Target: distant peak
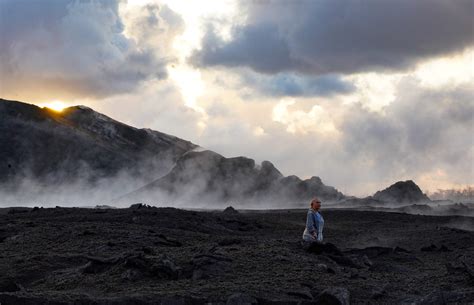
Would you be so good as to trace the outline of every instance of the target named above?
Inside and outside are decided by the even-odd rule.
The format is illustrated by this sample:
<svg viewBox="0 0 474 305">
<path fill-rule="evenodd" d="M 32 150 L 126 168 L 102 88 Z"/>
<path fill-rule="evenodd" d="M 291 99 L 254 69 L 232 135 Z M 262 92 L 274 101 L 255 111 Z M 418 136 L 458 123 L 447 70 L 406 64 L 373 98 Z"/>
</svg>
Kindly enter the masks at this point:
<svg viewBox="0 0 474 305">
<path fill-rule="evenodd" d="M 416 183 L 412 180 L 408 180 L 404 181 L 399 181 L 391 185 L 383 190 L 376 192 L 372 197 L 378 200 L 390 202 L 406 202 L 408 203 L 424 201 L 429 201 L 429 198 L 424 194 Z"/>
<path fill-rule="evenodd" d="M 112 123 L 117 124 L 123 124 L 99 112 L 98 112 L 91 108 L 83 105 L 76 105 L 78 106 L 73 106 L 66 108 L 62 111 L 65 117 L 68 117 L 68 119 L 76 120 L 81 120 L 85 119 L 89 120 L 93 120 Z"/>
<path fill-rule="evenodd" d="M 78 109 L 85 110 L 93 111 L 93 109 L 89 107 L 82 105 L 78 105 L 76 106 L 72 106 Z"/>
<path fill-rule="evenodd" d="M 78 111 L 81 112 L 95 112 L 92 108 L 82 105 L 74 105 L 76 106 L 71 106 L 64 109 L 65 111 L 72 112 Z"/>
</svg>

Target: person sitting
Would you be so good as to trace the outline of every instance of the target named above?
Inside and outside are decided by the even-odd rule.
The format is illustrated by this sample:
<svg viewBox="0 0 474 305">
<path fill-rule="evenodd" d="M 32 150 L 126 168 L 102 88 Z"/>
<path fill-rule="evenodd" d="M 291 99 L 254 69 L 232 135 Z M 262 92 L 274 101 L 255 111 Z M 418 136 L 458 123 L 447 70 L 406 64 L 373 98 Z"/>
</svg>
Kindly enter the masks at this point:
<svg viewBox="0 0 474 305">
<path fill-rule="evenodd" d="M 302 245 L 305 250 L 312 253 L 318 254 L 332 255 L 331 257 L 334 259 L 339 259 L 339 261 L 350 262 L 350 260 L 346 258 L 341 250 L 335 245 L 331 243 L 323 243 L 323 237 L 324 219 L 319 211 L 321 207 L 321 201 L 317 198 L 313 198 L 310 203 L 310 209 L 308 210 L 305 229 L 303 233 L 303 238 Z"/>
<path fill-rule="evenodd" d="M 319 211 L 321 207 L 321 201 L 317 198 L 313 198 L 310 203 L 310 209 L 308 210 L 305 229 L 303 233 L 303 240 L 307 242 L 317 242 L 321 243 L 323 240 L 323 235 L 324 219 Z"/>
</svg>

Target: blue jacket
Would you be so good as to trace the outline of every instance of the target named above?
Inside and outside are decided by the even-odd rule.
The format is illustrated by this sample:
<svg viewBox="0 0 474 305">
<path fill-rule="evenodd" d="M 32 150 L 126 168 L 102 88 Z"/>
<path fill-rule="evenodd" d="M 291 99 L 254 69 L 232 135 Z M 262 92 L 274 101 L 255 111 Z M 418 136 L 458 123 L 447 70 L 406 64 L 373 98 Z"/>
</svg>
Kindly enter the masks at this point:
<svg viewBox="0 0 474 305">
<path fill-rule="evenodd" d="M 307 241 L 318 241 L 322 242 L 323 238 L 323 234 L 324 220 L 323 216 L 318 212 L 312 209 L 309 209 L 307 214 L 306 225 L 305 229 L 303 233 L 303 239 Z M 313 233 L 316 233 L 316 238 L 314 237 Z"/>
</svg>

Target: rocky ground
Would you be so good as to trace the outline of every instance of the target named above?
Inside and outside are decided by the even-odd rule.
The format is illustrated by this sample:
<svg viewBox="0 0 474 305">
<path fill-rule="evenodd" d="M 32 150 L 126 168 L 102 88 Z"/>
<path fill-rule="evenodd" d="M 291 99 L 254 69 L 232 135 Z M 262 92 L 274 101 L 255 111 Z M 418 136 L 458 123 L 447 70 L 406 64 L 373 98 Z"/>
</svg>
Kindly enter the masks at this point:
<svg viewBox="0 0 474 305">
<path fill-rule="evenodd" d="M 473 228 L 474 218 L 455 216 L 425 216 L 367 211 L 341 210 L 325 210 L 325 241 L 334 244 L 337 250 L 330 247 L 305 250 L 300 243 L 306 215 L 306 210 L 250 211 L 237 212 L 233 210 L 206 212 L 138 206 L 128 209 L 81 209 L 77 208 L 27 209 L 0 209 L 0 305 L 21 304 L 188 304 L 474 304 L 474 232 L 457 228 L 456 224 L 463 224 L 463 228 Z"/>
</svg>

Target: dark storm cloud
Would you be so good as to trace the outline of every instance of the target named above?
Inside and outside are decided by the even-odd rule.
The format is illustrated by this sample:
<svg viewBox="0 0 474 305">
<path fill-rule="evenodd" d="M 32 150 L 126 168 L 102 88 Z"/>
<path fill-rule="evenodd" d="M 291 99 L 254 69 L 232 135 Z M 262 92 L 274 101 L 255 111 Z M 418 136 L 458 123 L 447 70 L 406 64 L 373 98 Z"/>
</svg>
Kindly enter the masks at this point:
<svg viewBox="0 0 474 305">
<path fill-rule="evenodd" d="M 303 63 L 299 63 L 290 57 L 290 49 L 285 37 L 281 36 L 276 25 L 270 24 L 260 24 L 258 25 L 250 25 L 240 28 L 235 28 L 233 34 L 234 38 L 231 42 L 225 43 L 214 33 L 214 29 L 211 26 L 203 39 L 203 48 L 201 53 L 196 53 L 191 60 L 195 63 L 206 66 L 221 65 L 232 67 L 244 66 L 248 66 L 259 72 L 270 73 L 276 73 L 280 71 L 292 69 L 294 67 L 303 68 Z"/>
<path fill-rule="evenodd" d="M 34 98 L 61 97 L 99 97 L 132 90 L 142 81 L 151 78 L 166 78 L 165 66 L 171 57 L 146 40 L 150 35 L 130 38 L 124 35 L 125 26 L 118 10 L 119 0 L 106 0 L 102 1 L 88 0 L 79 1 L 67 0 L 22 1 L 12 0 L 2 0 L 0 4 L 0 70 L 2 77 L 0 88 L 2 94 L 17 94 L 23 92 L 34 92 Z M 142 27 L 142 32 L 147 33 L 156 29 L 156 37 L 166 36 L 162 27 L 168 22 L 173 31 L 182 28 L 177 16 L 165 7 L 147 6 L 142 11 L 143 16 L 134 18 L 135 27 Z"/>
<path fill-rule="evenodd" d="M 321 1 L 277 1 L 255 2 L 245 8 L 249 13 L 246 25 L 234 27 L 232 40 L 224 41 L 210 28 L 204 38 L 202 50 L 194 54 L 191 59 L 194 64 L 202 66 L 214 66 L 218 65 L 230 67 L 245 66 L 262 73 L 274 73 L 284 71 L 297 71 L 309 74 L 348 73 L 379 69 L 403 69 L 425 58 L 442 55 L 461 50 L 474 43 L 473 0 L 446 1 L 442 0 L 402 0 L 396 1 L 364 0 L 325 0 Z"/>
<path fill-rule="evenodd" d="M 352 92 L 355 90 L 355 86 L 351 83 L 343 80 L 338 76 L 334 75 L 328 75 L 313 77 L 308 76 L 306 77 L 301 76 L 290 73 L 280 73 L 272 76 L 262 75 L 248 74 L 243 77 L 245 83 L 249 85 L 254 86 L 261 92 L 273 96 L 291 96 L 295 97 L 300 96 L 318 96 L 325 97 L 340 94 L 347 94 Z"/>
</svg>

